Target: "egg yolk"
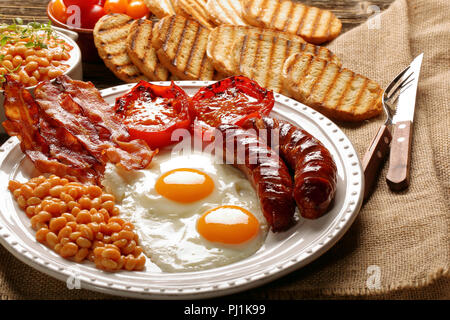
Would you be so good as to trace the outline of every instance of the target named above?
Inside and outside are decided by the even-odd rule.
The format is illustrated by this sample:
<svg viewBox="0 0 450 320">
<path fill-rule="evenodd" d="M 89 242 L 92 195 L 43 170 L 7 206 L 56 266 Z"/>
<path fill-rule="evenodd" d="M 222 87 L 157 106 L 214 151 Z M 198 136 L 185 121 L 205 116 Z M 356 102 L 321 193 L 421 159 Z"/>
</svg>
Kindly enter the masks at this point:
<svg viewBox="0 0 450 320">
<path fill-rule="evenodd" d="M 200 217 L 197 223 L 197 229 L 201 236 L 210 241 L 228 244 L 238 244 L 246 242 L 256 236 L 259 230 L 259 222 L 252 213 L 240 207 L 228 205 L 226 206 L 221 206 L 208 211 Z"/>
<path fill-rule="evenodd" d="M 160 176 L 156 182 L 155 187 L 156 191 L 161 195 L 169 199 L 177 202 L 186 203 L 194 202 L 204 198 L 211 194 L 214 189 L 214 182 L 208 175 L 196 169 L 183 168 L 179 168 L 167 172 Z"/>
</svg>

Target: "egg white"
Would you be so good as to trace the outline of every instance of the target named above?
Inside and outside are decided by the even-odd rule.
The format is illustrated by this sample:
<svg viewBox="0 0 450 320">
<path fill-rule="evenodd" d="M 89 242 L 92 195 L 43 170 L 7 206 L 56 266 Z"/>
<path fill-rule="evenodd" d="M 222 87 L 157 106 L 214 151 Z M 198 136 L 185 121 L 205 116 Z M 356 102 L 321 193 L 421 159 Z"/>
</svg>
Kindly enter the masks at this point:
<svg viewBox="0 0 450 320">
<path fill-rule="evenodd" d="M 108 192 L 114 194 L 121 211 L 121 216 L 127 219 L 133 223 L 140 238 L 140 244 L 151 261 L 159 267 L 163 272 L 178 272 L 204 270 L 229 264 L 241 260 L 254 254 L 263 244 L 268 232 L 268 225 L 262 213 L 256 193 L 250 183 L 240 171 L 229 165 L 216 163 L 213 155 L 194 151 L 175 154 L 165 149 L 155 156 L 149 169 L 134 171 L 126 171 L 111 164 L 107 165 L 102 183 Z M 196 225 L 201 215 L 207 211 L 222 205 L 233 205 L 241 207 L 251 212 L 259 222 L 260 228 L 259 233 L 252 239 L 242 244 L 236 245 L 230 245 L 207 241 L 198 233 Z M 200 170 L 210 176 L 214 182 L 215 187 L 212 193 L 204 199 L 191 203 L 180 203 L 167 199 L 156 192 L 155 185 L 158 178 L 166 172 L 178 168 L 188 168 Z"/>
</svg>

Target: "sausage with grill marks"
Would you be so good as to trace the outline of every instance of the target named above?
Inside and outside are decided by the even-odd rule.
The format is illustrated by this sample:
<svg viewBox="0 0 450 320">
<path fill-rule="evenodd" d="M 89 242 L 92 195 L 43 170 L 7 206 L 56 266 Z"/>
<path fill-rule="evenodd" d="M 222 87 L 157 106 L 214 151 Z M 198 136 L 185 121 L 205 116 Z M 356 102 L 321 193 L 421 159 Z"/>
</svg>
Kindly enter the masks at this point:
<svg viewBox="0 0 450 320">
<path fill-rule="evenodd" d="M 278 150 L 280 156 L 294 172 L 294 189 L 293 194 L 301 215 L 306 218 L 313 219 L 320 217 L 327 211 L 335 195 L 337 179 L 337 167 L 329 151 L 319 141 L 306 131 L 293 125 L 286 121 L 276 119 L 268 117 L 250 119 L 242 126 L 246 129 L 255 129 L 260 137 L 266 141 L 268 145 L 274 150 Z M 272 145 L 271 140 L 278 141 L 277 145 Z M 275 139 L 269 138 L 275 136 L 279 139 Z M 265 130 L 263 138 L 263 130 Z"/>
<path fill-rule="evenodd" d="M 293 196 L 293 185 L 292 178 L 286 165 L 274 151 L 261 139 L 256 134 L 235 125 L 221 125 L 217 127 L 215 141 L 223 145 L 215 146 L 223 149 L 223 158 L 228 161 L 243 172 L 252 183 L 256 191 L 261 204 L 261 208 L 266 219 L 274 232 L 283 231 L 290 227 L 294 223 L 295 203 Z"/>
</svg>

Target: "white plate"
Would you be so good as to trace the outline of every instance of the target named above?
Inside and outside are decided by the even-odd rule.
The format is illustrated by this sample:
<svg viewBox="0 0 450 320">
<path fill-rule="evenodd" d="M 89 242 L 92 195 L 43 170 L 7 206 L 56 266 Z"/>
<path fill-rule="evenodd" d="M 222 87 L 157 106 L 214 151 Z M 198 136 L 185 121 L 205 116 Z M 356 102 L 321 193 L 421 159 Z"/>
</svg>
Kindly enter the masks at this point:
<svg viewBox="0 0 450 320">
<path fill-rule="evenodd" d="M 82 288 L 115 295 L 138 298 L 159 299 L 190 299 L 215 297 L 235 293 L 261 285 L 302 267 L 317 258 L 333 246 L 350 227 L 357 215 L 362 203 L 363 179 L 361 166 L 356 151 L 347 137 L 333 122 L 314 110 L 296 101 L 276 94 L 276 103 L 272 113 L 276 117 L 288 120 L 302 127 L 318 138 L 330 151 L 336 162 L 338 170 L 338 180 L 336 197 L 331 210 L 324 216 L 316 220 L 302 220 L 286 232 L 275 234 L 270 232 L 263 247 L 251 257 L 230 265 L 203 271 L 178 273 L 165 273 L 152 271 L 107 273 L 97 269 L 89 262 L 79 264 L 66 260 L 35 240 L 35 232 L 31 229 L 30 222 L 23 211 L 19 209 L 7 187 L 9 179 L 27 181 L 35 173 L 33 164 L 22 154 L 17 138 L 10 138 L 0 149 L 0 243 L 23 262 L 44 273 L 73 285 L 79 283 Z M 102 94 L 108 102 L 114 103 L 116 97 L 123 94 L 134 85 L 129 84 L 102 90 Z M 193 94 L 201 87 L 214 82 L 185 81 L 176 83 L 186 90 L 187 94 Z"/>
</svg>

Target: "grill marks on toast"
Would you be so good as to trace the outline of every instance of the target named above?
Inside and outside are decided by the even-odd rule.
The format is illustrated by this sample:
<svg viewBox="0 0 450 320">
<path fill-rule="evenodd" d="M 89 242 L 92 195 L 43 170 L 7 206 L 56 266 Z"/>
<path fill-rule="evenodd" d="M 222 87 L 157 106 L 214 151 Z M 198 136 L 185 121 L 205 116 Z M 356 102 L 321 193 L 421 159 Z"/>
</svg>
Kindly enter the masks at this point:
<svg viewBox="0 0 450 320">
<path fill-rule="evenodd" d="M 242 36 L 249 35 L 257 36 L 261 34 L 268 37 L 279 37 L 301 43 L 306 43 L 301 37 L 268 29 L 246 26 L 220 25 L 211 31 L 208 42 L 207 53 L 213 64 L 216 69 L 221 72 L 228 75 L 235 75 L 238 71 L 236 68 L 236 64 L 233 60 L 232 53 L 233 46 L 236 41 L 242 40 Z"/>
<path fill-rule="evenodd" d="M 338 65 L 342 65 L 335 55 L 325 48 L 306 43 L 293 37 L 288 37 L 281 34 L 268 33 L 252 34 L 243 34 L 233 44 L 231 55 L 232 61 L 231 65 L 235 74 L 242 74 L 257 81 L 260 85 L 276 92 L 287 94 L 284 89 L 282 76 L 281 75 L 284 63 L 289 56 L 296 53 L 307 52 L 320 57 L 328 61 L 332 61 Z"/>
<path fill-rule="evenodd" d="M 342 68 L 336 64 L 321 58 L 306 53 L 304 54 L 296 54 L 289 57 L 284 64 L 282 75 L 285 87 L 294 98 L 316 109 L 331 118 L 346 121 L 360 121 L 374 117 L 380 114 L 382 110 L 381 102 L 383 90 L 377 83 L 348 69 Z"/>
<path fill-rule="evenodd" d="M 145 0 L 145 2 L 150 11 L 158 18 L 160 19 L 166 16 L 170 16 L 175 14 L 175 12 L 172 1 L 170 0 Z"/>
<path fill-rule="evenodd" d="M 135 82 L 141 80 L 149 80 L 132 62 L 127 52 L 127 38 L 132 24 L 134 20 L 129 16 L 122 14 L 112 14 L 103 17 L 98 21 L 94 29 L 94 42 L 98 50 L 99 55 L 103 60 L 108 68 L 120 79 L 126 82 Z"/>
<path fill-rule="evenodd" d="M 330 11 L 304 5 L 287 0 L 242 0 L 244 18 L 249 24 L 261 27 L 265 27 L 298 35 L 302 37 L 310 43 L 319 44 L 333 39 L 337 37 L 341 31 L 342 25 L 341 21 Z"/>
<path fill-rule="evenodd" d="M 210 20 L 214 21 L 215 24 L 219 25 L 223 24 L 238 25 L 247 25 L 247 23 L 243 20 L 242 15 L 242 6 L 240 0 L 208 0 L 206 6 L 207 13 L 209 16 Z"/>
<path fill-rule="evenodd" d="M 207 4 L 206 0 L 173 0 L 174 8 L 176 13 L 185 17 L 189 19 L 193 19 L 199 23 L 204 27 L 210 29 L 214 28 L 214 22 L 211 20 L 207 10 L 206 5 Z"/>
<path fill-rule="evenodd" d="M 152 34 L 153 24 L 150 20 L 141 19 L 133 22 L 130 28 L 130 31 L 127 40 L 127 51 L 131 60 L 139 69 L 143 73 L 150 79 L 156 81 L 166 81 L 169 77 L 169 73 L 167 69 L 161 65 L 152 44 Z"/>
<path fill-rule="evenodd" d="M 207 57 L 206 51 L 209 33 L 209 30 L 203 27 L 197 22 L 178 15 L 164 18 L 157 23 L 155 27 L 158 29 L 153 40 L 153 45 L 161 62 L 168 70 L 181 79 L 186 80 L 212 80 L 215 72 L 210 60 Z"/>
</svg>

